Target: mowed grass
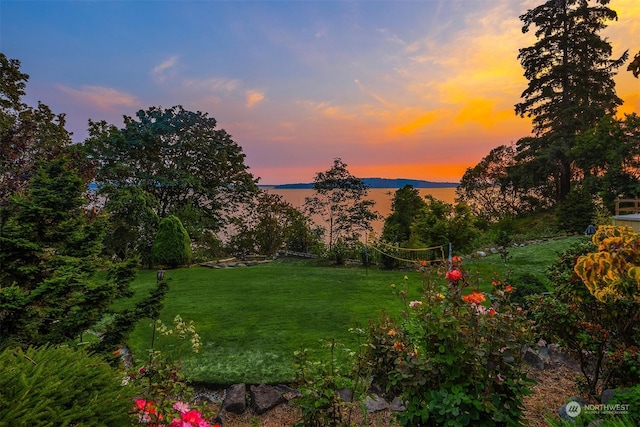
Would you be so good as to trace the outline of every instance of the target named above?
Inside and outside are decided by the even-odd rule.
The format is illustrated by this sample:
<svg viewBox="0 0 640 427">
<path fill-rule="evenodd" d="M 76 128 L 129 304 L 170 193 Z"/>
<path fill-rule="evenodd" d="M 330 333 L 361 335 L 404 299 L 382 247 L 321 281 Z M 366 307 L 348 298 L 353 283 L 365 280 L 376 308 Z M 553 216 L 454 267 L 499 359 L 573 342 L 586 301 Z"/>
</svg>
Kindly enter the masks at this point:
<svg viewBox="0 0 640 427">
<path fill-rule="evenodd" d="M 327 350 L 322 347 L 321 340 L 335 340 L 354 350 L 358 344 L 356 336 L 348 329 L 359 327 L 366 329 L 370 319 L 377 318 L 384 311 L 398 315 L 404 305 L 392 292 L 391 283 L 405 284 L 412 296 L 418 297 L 422 288 L 422 278 L 418 273 L 410 271 L 382 271 L 377 269 L 320 267 L 308 262 L 276 261 L 267 264 L 241 268 L 211 269 L 201 266 L 166 271 L 170 287 L 160 319 L 163 323 L 171 325 L 174 317 L 179 314 L 185 321 L 193 321 L 202 342 L 202 348 L 197 354 L 184 349 L 188 346 L 180 345 L 179 356 L 183 361 L 187 378 L 202 382 L 228 384 L 237 382 L 260 383 L 288 382 L 294 378 L 294 352 L 306 348 L 317 357 L 328 357 Z M 143 320 L 134 331 L 129 343 L 138 361 L 143 362 L 151 345 L 152 333 L 151 321 Z M 140 271 L 133 285 L 137 297 L 144 295 L 155 285 L 155 271 Z M 156 335 L 155 347 L 164 352 L 172 352 L 171 346 L 175 340 Z"/>
<path fill-rule="evenodd" d="M 496 276 L 503 280 L 509 280 L 512 285 L 517 286 L 517 279 L 525 275 L 532 275 L 551 290 L 551 283 L 547 275 L 547 270 L 559 257 L 567 249 L 578 242 L 590 239 L 584 236 L 570 236 L 566 237 L 550 238 L 535 244 L 529 244 L 523 247 L 509 248 L 507 262 L 504 261 L 500 254 L 491 254 L 483 258 L 470 258 L 465 260 L 464 266 L 470 275 L 470 282 L 476 284 L 481 289 L 486 291 L 491 288 L 491 279 Z"/>
<path fill-rule="evenodd" d="M 166 272 L 170 288 L 160 320 L 169 326 L 178 314 L 186 321 L 193 321 L 203 344 L 198 353 L 190 352 L 184 342 L 176 345 L 176 340 L 156 335 L 155 348 L 183 360 L 186 376 L 191 380 L 215 384 L 289 382 L 295 378 L 294 352 L 307 348 L 313 357 L 329 358 L 328 350 L 320 342 L 334 340 L 351 349 L 358 347 L 357 337 L 348 330 L 359 327 L 366 329 L 371 319 L 379 318 L 384 310 L 396 316 L 405 308 L 390 287 L 393 282 L 399 288 L 407 287 L 410 299 L 419 298 L 423 285 L 423 277 L 415 271 L 387 271 L 374 268 L 317 266 L 313 261 L 278 260 L 267 264 L 242 268 L 213 269 L 198 267 L 170 270 Z M 490 290 L 491 280 L 496 274 L 503 279 L 529 273 L 547 283 L 546 270 L 557 258 L 559 254 L 583 237 L 570 237 L 510 250 L 506 265 L 497 253 L 483 258 L 465 258 L 464 265 L 470 276 L 470 282 L 482 290 Z M 143 365 L 151 346 L 152 330 L 151 320 L 142 320 L 128 342 L 138 362 Z M 140 271 L 133 285 L 137 298 L 141 298 L 155 285 L 156 271 Z"/>
</svg>

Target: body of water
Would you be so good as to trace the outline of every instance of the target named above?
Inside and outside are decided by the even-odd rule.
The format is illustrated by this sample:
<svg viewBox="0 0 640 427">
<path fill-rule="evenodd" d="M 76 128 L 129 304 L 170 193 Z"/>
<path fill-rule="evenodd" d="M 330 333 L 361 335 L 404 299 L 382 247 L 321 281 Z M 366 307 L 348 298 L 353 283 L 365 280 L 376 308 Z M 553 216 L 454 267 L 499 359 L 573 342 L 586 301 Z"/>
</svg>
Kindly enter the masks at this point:
<svg viewBox="0 0 640 427">
<path fill-rule="evenodd" d="M 382 230 L 384 220 L 391 212 L 391 206 L 397 188 L 389 188 L 383 189 L 379 188 L 369 189 L 368 199 L 375 201 L 375 210 L 384 218 L 372 224 L 374 232 L 379 236 Z M 301 209 L 307 197 L 312 197 L 315 192 L 311 189 L 289 189 L 263 188 L 271 194 L 277 194 L 283 197 L 283 199 L 295 207 Z M 435 198 L 450 204 L 454 204 L 456 188 L 452 187 L 450 188 L 421 188 L 417 189 L 421 196 L 431 195 Z M 318 218 L 313 218 L 321 225 L 325 225 L 322 220 Z"/>
</svg>

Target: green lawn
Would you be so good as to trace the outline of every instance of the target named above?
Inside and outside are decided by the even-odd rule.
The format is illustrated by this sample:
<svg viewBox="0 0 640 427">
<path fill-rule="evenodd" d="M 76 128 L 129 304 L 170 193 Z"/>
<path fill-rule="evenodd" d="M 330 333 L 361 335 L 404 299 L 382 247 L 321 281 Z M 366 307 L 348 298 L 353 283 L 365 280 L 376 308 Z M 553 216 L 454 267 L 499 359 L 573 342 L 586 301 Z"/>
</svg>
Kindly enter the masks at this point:
<svg viewBox="0 0 640 427">
<path fill-rule="evenodd" d="M 378 317 L 383 310 L 398 314 L 403 305 L 391 292 L 390 284 L 406 282 L 412 295 L 417 297 L 422 286 L 421 278 L 416 272 L 383 271 L 375 269 L 318 267 L 308 262 L 275 261 L 269 264 L 243 268 L 213 269 L 197 267 L 167 271 L 166 275 L 170 280 L 170 288 L 161 317 L 163 323 L 169 323 L 177 313 L 186 321 L 193 320 L 202 340 L 202 350 L 197 354 L 188 352 L 182 355 L 188 377 L 198 380 L 216 383 L 289 381 L 294 377 L 293 352 L 303 348 L 322 353 L 320 339 L 333 339 L 352 347 L 356 345 L 355 337 L 347 330 L 354 327 L 366 327 L 370 319 Z M 142 361 L 150 345 L 152 333 L 149 321 L 143 321 L 136 329 L 130 341 L 133 352 Z M 138 296 L 155 285 L 155 271 L 141 271 L 133 285 Z M 162 336 L 156 341 L 162 351 L 171 351 L 163 345 Z M 405 274 L 411 279 L 405 280 Z"/>
<path fill-rule="evenodd" d="M 375 269 L 322 267 L 308 261 L 275 261 L 267 264 L 243 268 L 212 269 L 197 267 L 167 271 L 166 275 L 170 280 L 170 288 L 161 317 L 164 323 L 170 324 L 177 313 L 186 321 L 193 320 L 202 340 L 200 353 L 184 352 L 168 347 L 172 341 L 161 337 L 156 340 L 156 347 L 165 352 L 179 352 L 188 377 L 198 381 L 227 384 L 238 382 L 285 382 L 294 379 L 293 352 L 306 348 L 318 357 L 327 357 L 319 341 L 334 339 L 351 348 L 357 346 L 356 338 L 348 328 L 367 327 L 370 319 L 378 317 L 383 310 L 397 315 L 402 309 L 402 302 L 391 292 L 391 283 L 408 286 L 410 298 L 417 298 L 422 288 L 422 277 L 413 271 L 386 271 Z M 472 281 L 484 289 L 490 286 L 491 277 L 496 273 L 503 277 L 529 272 L 544 280 L 546 268 L 556 259 L 558 254 L 578 239 L 574 237 L 511 250 L 508 265 L 504 264 L 499 255 L 491 255 L 485 258 L 465 260 L 465 266 L 472 276 Z M 144 361 L 150 347 L 152 332 L 150 321 L 142 321 L 129 340 L 136 359 Z M 155 271 L 140 271 L 133 285 L 138 299 L 155 285 Z"/>
</svg>

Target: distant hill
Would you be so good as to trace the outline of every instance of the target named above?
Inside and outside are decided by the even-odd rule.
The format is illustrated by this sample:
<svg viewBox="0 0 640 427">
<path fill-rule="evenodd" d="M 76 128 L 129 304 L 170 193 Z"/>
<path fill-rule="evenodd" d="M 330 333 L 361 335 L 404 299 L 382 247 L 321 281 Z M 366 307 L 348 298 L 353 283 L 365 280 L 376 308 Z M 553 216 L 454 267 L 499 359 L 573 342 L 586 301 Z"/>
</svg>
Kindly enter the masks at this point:
<svg viewBox="0 0 640 427">
<path fill-rule="evenodd" d="M 415 188 L 454 188 L 459 186 L 459 183 L 453 182 L 436 182 L 420 180 L 396 178 L 397 179 L 381 178 L 364 178 L 361 180 L 371 188 L 401 188 L 407 185 L 411 185 Z M 290 184 L 284 184 L 272 186 L 272 188 L 281 189 L 308 189 L 313 188 L 313 183 L 294 183 Z"/>
</svg>

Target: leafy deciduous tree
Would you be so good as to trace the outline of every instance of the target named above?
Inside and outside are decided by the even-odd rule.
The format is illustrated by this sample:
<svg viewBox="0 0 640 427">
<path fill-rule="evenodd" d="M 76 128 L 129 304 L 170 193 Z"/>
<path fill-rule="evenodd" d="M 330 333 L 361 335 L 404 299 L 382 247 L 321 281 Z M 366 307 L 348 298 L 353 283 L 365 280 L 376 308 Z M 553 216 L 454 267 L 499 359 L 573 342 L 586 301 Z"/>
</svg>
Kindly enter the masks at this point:
<svg viewBox="0 0 640 427">
<path fill-rule="evenodd" d="M 418 215 L 426 205 L 425 201 L 420 195 L 419 191 L 410 185 L 407 185 L 396 191 L 391 206 L 391 212 L 384 222 L 382 233 L 382 240 L 399 245 L 405 245 L 409 240 L 411 233 L 411 226 Z"/>
<path fill-rule="evenodd" d="M 124 128 L 120 129 L 103 121 L 90 123 L 90 136 L 85 142 L 89 158 L 95 162 L 97 169 L 97 182 L 112 184 L 104 189 L 138 186 L 156 199 L 158 216 L 179 215 L 186 210 L 199 211 L 198 221 L 202 221 L 204 228 L 219 231 L 237 210 L 239 203 L 249 200 L 257 190 L 256 181 L 247 169 L 241 147 L 222 129 L 216 129 L 216 120 L 205 113 L 188 111 L 179 106 L 170 108 L 155 107 L 138 111 L 135 118 L 124 116 Z"/>
<path fill-rule="evenodd" d="M 466 170 L 456 191 L 457 199 L 468 204 L 475 214 L 491 222 L 508 216 L 517 215 L 535 210 L 536 208 L 549 206 L 548 185 L 535 185 L 523 182 L 526 177 L 531 175 L 527 173 L 519 173 L 519 167 L 515 159 L 516 152 L 515 147 L 508 145 L 502 145 L 493 149 L 475 166 Z"/>
<path fill-rule="evenodd" d="M 615 198 L 636 197 L 640 191 L 640 117 L 634 113 L 619 119 L 609 116 L 603 117 L 594 128 L 580 135 L 577 139 L 572 155 L 577 166 L 583 173 L 582 182 L 585 189 L 592 194 L 599 195 L 605 207 L 613 213 Z"/>
<path fill-rule="evenodd" d="M 289 249 L 302 251 L 308 248 L 312 241 L 312 233 L 308 218 L 286 201 L 279 195 L 261 191 L 253 202 L 245 207 L 245 214 L 233 221 L 238 231 L 230 240 L 229 245 L 235 253 L 256 253 L 268 255 L 272 255 L 285 246 Z"/>
<path fill-rule="evenodd" d="M 65 128 L 65 118 L 64 114 L 55 115 L 46 105 L 39 103 L 36 109 L 22 102 L 22 97 L 26 94 L 25 89 L 29 76 L 20 71 L 20 61 L 8 58 L 0 52 L 0 206 L 7 206 L 10 195 L 24 189 L 35 168 L 35 164 L 39 160 L 53 159 L 59 156 L 63 151 L 68 149 L 71 142 L 70 134 Z M 2 219 L 0 214 L 0 223 Z"/>
<path fill-rule="evenodd" d="M 311 216 L 319 216 L 328 226 L 328 239 L 329 251 L 331 251 L 334 245 L 339 239 L 357 237 L 363 231 L 367 231 L 372 229 L 370 222 L 377 218 L 378 214 L 373 209 L 375 202 L 365 199 L 368 194 L 368 187 L 362 180 L 354 176 L 347 170 L 347 166 L 340 158 L 336 158 L 333 165 L 329 170 L 317 173 L 315 178 L 313 187 L 315 195 L 305 199 L 305 208 Z"/>
</svg>

